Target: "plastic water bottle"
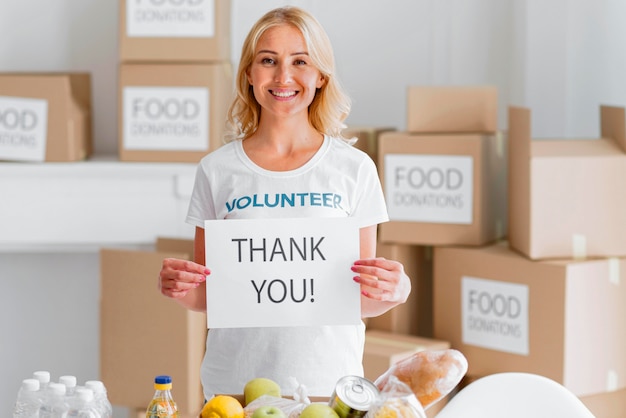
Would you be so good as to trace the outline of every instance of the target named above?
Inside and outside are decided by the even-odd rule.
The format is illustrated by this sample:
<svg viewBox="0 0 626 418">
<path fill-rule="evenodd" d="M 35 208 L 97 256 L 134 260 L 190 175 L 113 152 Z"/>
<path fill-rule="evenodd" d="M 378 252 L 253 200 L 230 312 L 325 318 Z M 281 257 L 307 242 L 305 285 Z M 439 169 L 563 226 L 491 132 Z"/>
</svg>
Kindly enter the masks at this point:
<svg viewBox="0 0 626 418">
<path fill-rule="evenodd" d="M 67 418 L 101 418 L 101 417 L 97 410 L 94 400 L 94 394 L 92 390 L 85 387 L 76 388 L 75 395 L 71 402 L 71 404 L 67 413 Z"/>
<path fill-rule="evenodd" d="M 37 379 L 40 383 L 40 391 L 45 392 L 49 383 L 50 383 L 50 372 L 46 371 L 35 371 L 33 374 L 33 378 Z"/>
<path fill-rule="evenodd" d="M 156 376 L 154 382 L 155 393 L 152 400 L 149 405 L 146 412 L 146 418 L 179 418 L 177 406 L 171 394 L 172 380 L 170 376 L 164 375 Z"/>
<path fill-rule="evenodd" d="M 43 402 L 39 412 L 39 418 L 64 418 L 67 416 L 68 406 L 65 399 L 66 389 L 63 384 L 50 382 L 44 395 Z"/>
<path fill-rule="evenodd" d="M 98 380 L 92 380 L 85 382 L 85 387 L 91 389 L 94 393 L 94 402 L 99 413 L 101 418 L 112 418 L 112 406 L 108 398 L 106 388 L 103 382 Z"/>
<path fill-rule="evenodd" d="M 59 383 L 64 384 L 66 388 L 66 397 L 72 397 L 74 394 L 76 387 L 77 383 L 77 379 L 75 376 L 69 375 L 64 375 L 59 377 Z"/>
<path fill-rule="evenodd" d="M 39 413 L 41 402 L 39 395 L 40 382 L 36 379 L 24 379 L 19 390 L 13 412 L 13 418 L 37 418 Z"/>
</svg>

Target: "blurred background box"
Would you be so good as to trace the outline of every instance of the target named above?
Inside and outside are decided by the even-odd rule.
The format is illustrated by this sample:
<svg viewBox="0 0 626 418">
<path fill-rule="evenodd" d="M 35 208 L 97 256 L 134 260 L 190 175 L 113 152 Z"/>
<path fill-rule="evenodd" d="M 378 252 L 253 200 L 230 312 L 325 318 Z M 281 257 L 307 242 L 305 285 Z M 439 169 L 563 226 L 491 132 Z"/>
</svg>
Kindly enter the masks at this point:
<svg viewBox="0 0 626 418">
<path fill-rule="evenodd" d="M 376 164 L 378 161 L 378 137 L 384 132 L 397 130 L 391 127 L 361 126 L 348 126 L 343 133 L 345 138 L 357 138 L 357 142 L 353 145 L 368 154 Z"/>
<path fill-rule="evenodd" d="M 626 198 L 623 181 L 626 177 L 626 148 L 624 108 L 602 106 L 600 110 L 601 122 L 601 138 L 577 139 L 531 140 L 530 109 L 510 107 L 509 112 L 509 239 L 511 247 L 532 259 L 626 256 Z"/>
<path fill-rule="evenodd" d="M 69 162 L 83 160 L 92 155 L 92 124 L 91 77 L 90 73 L 59 73 L 0 73 L 0 160 L 45 162 Z"/>
<path fill-rule="evenodd" d="M 121 62 L 213 62 L 230 60 L 230 35 L 231 29 L 230 0 L 195 0 L 191 1 L 155 0 L 136 1 L 120 0 L 119 37 L 119 53 Z"/>
<path fill-rule="evenodd" d="M 396 243 L 426 245 L 481 245 L 496 241 L 506 234 L 506 141 L 502 134 L 491 135 L 471 134 L 446 134 L 430 135 L 401 132 L 384 132 L 379 139 L 379 173 L 385 194 L 390 220 L 380 226 L 380 241 L 384 243 Z"/>
<path fill-rule="evenodd" d="M 232 65 L 225 63 L 215 64 L 179 64 L 165 65 L 121 64 L 120 70 L 119 115 L 119 156 L 121 161 L 184 162 L 197 163 L 203 156 L 223 145 L 226 115 L 232 96 Z"/>
<path fill-rule="evenodd" d="M 511 250 L 505 241 L 494 245 L 481 248 L 437 247 L 434 253 L 434 320 L 435 338 L 446 340 L 468 358 L 470 375 L 485 375 L 502 372 L 523 372 L 539 374 L 559 382 L 578 396 L 590 395 L 626 387 L 626 338 L 624 333 L 615 331 L 626 328 L 626 258 L 614 259 L 533 261 Z"/>
<path fill-rule="evenodd" d="M 595 416 L 597 418 L 621 418 L 626 417 L 626 389 L 622 389 L 616 391 L 606 392 L 589 396 L 580 397 L 581 401 L 586 405 Z"/>
<path fill-rule="evenodd" d="M 411 292 L 406 302 L 393 308 L 382 315 L 375 317 L 367 318 L 367 329 L 402 334 L 426 337 L 432 337 L 433 333 L 432 300 L 432 248 L 423 246 L 400 244 L 386 244 L 378 243 L 377 248 L 377 257 L 383 257 L 390 260 L 395 260 L 403 264 L 405 272 L 411 279 Z"/>
<path fill-rule="evenodd" d="M 200 379 L 200 366 L 204 354 L 207 329 L 205 314 L 187 310 L 176 302 L 163 296 L 157 288 L 158 275 L 164 258 L 169 257 L 192 259 L 193 240 L 175 239 L 158 239 L 155 251 L 146 251 L 104 248 L 100 251 L 101 279 L 101 334 L 100 375 L 107 388 L 111 404 L 145 411 L 154 393 L 153 381 L 156 375 L 167 374 L 172 376 L 174 396 L 181 414 L 196 415 L 204 403 Z"/>
<path fill-rule="evenodd" d="M 408 86 L 407 112 L 407 132 L 416 133 L 496 133 L 498 118 L 498 94 L 496 86 Z"/>
</svg>

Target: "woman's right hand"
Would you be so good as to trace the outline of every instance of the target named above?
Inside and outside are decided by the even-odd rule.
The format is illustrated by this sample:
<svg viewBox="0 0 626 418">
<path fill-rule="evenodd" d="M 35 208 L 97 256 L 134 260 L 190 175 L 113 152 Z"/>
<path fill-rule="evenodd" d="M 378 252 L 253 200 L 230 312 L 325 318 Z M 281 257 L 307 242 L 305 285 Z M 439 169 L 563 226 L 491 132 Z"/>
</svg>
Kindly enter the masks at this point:
<svg viewBox="0 0 626 418">
<path fill-rule="evenodd" d="M 162 268 L 159 275 L 159 288 L 161 293 L 168 297 L 176 299 L 182 299 L 191 291 L 197 288 L 206 281 L 206 276 L 210 274 L 210 270 L 204 266 L 195 262 L 187 260 L 172 258 L 163 259 Z"/>
</svg>

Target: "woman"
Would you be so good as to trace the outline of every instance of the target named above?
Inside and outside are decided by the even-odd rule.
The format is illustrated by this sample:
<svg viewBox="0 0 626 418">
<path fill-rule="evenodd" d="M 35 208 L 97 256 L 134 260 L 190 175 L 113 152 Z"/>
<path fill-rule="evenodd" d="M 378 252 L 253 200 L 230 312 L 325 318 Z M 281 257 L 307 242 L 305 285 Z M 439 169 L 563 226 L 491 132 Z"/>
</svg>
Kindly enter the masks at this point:
<svg viewBox="0 0 626 418">
<path fill-rule="evenodd" d="M 225 145 L 203 158 L 199 165 L 187 220 L 196 226 L 194 262 L 175 259 L 164 259 L 160 277 L 160 292 L 190 309 L 206 312 L 205 279 L 210 281 L 210 271 L 204 260 L 204 220 L 238 218 L 357 217 L 360 228 L 360 258 L 351 267 L 361 288 L 361 313 L 363 318 L 376 316 L 407 300 L 411 284 L 400 263 L 376 257 L 376 225 L 389 219 L 374 163 L 366 154 L 354 148 L 340 135 L 351 106 L 335 75 L 332 47 L 324 30 L 313 16 L 296 7 L 284 7 L 267 12 L 252 28 L 243 45 L 237 78 L 237 95 L 229 111 L 229 120 L 234 137 Z M 345 375 L 362 375 L 364 328 L 362 323 L 357 326 L 331 326 L 213 329 L 209 330 L 201 374 L 206 399 L 217 393 L 241 393 L 246 382 L 256 377 L 270 378 L 280 384 L 284 394 L 290 394 L 291 376 L 307 388 L 310 395 L 330 396 L 337 381 Z M 299 205 L 268 205 L 238 209 L 229 203 L 240 197 L 253 194 L 274 196 L 278 193 L 305 193 L 310 192 L 334 193 L 336 205 L 313 205 L 303 199 Z"/>
</svg>

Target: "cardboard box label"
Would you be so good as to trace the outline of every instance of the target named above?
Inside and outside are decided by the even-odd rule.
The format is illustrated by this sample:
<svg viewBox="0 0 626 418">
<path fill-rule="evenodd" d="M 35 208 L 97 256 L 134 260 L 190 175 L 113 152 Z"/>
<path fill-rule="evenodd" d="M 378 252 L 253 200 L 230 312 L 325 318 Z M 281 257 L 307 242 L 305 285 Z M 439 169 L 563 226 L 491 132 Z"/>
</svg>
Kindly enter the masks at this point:
<svg viewBox="0 0 626 418">
<path fill-rule="evenodd" d="M 206 264 L 212 272 L 206 280 L 207 303 L 207 328 L 340 325 L 360 324 L 360 286 L 353 281 L 352 263 L 359 258 L 359 228 L 354 218 L 303 218 L 299 219 L 236 219 L 205 221 L 205 248 Z"/>
<path fill-rule="evenodd" d="M 123 138 L 124 148 L 130 150 L 208 151 L 209 142 L 209 89 L 202 87 L 124 87 L 123 92 Z"/>
<path fill-rule="evenodd" d="M 177 37 L 200 38 L 212 38 L 215 34 L 215 7 L 214 0 L 126 0 L 126 29 L 128 37 Z"/>
<path fill-rule="evenodd" d="M 529 290 L 527 285 L 463 276 L 462 278 L 461 289 L 462 342 L 466 344 L 522 355 L 529 355 Z"/>
<path fill-rule="evenodd" d="M 6 159 L 28 161 L 44 161 L 46 153 L 48 104 L 47 100 L 40 99 L 0 96 L 0 159 Z"/>
<path fill-rule="evenodd" d="M 468 156 L 432 155 L 400 154 L 386 154 L 384 157 L 385 177 L 385 192 L 390 220 L 432 223 L 471 224 L 473 219 L 473 158 Z"/>
</svg>

